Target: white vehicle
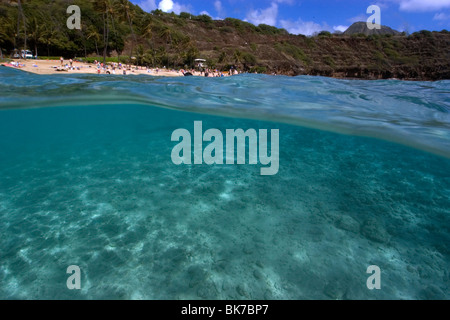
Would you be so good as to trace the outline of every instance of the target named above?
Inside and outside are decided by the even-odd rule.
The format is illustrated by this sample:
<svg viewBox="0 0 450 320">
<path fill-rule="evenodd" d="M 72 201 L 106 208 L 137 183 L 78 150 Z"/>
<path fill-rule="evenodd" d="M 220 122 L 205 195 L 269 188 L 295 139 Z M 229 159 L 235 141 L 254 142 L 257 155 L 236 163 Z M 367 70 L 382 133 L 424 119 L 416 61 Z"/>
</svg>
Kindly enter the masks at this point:
<svg viewBox="0 0 450 320">
<path fill-rule="evenodd" d="M 34 57 L 31 51 L 29 50 L 22 50 L 21 53 L 22 58 L 27 59 L 33 59 Z"/>
</svg>

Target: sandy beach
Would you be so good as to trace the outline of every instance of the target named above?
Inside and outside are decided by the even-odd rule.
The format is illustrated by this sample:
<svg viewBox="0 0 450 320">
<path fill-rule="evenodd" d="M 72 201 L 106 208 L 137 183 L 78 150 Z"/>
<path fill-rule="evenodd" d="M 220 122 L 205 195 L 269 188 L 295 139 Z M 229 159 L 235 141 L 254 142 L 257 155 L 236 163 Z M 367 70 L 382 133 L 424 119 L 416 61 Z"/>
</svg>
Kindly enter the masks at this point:
<svg viewBox="0 0 450 320">
<path fill-rule="evenodd" d="M 45 75 L 66 73 L 79 74 L 99 74 L 99 70 L 95 64 L 73 61 L 72 68 L 70 68 L 69 60 L 65 60 L 62 67 L 60 60 L 31 60 L 19 59 L 9 63 L 3 63 L 4 66 L 22 70 L 28 72 Z M 175 77 L 184 76 L 181 71 L 174 70 L 150 68 L 131 66 L 130 68 L 128 67 L 116 68 L 115 73 L 117 75 L 123 75 L 124 68 L 126 71 L 126 75 L 149 75 L 156 76 Z M 105 68 L 100 68 L 100 74 L 109 75 L 114 75 L 111 63 Z M 193 72 L 193 76 L 204 76 L 199 73 L 201 72 Z M 229 75 L 224 72 L 224 76 Z M 214 75 L 211 73 L 210 77 Z"/>
</svg>

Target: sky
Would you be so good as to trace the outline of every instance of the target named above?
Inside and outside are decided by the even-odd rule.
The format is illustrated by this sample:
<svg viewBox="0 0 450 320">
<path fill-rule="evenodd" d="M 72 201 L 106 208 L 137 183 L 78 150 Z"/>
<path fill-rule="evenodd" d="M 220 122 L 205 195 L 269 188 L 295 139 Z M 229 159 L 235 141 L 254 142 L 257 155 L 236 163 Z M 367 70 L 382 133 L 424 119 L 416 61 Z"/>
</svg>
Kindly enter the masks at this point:
<svg viewBox="0 0 450 320">
<path fill-rule="evenodd" d="M 148 12 L 157 9 L 167 12 L 188 12 L 195 15 L 206 14 L 215 19 L 224 19 L 228 17 L 240 19 L 258 25 L 262 23 L 286 29 L 293 34 L 311 35 L 316 32 L 325 31 L 345 31 L 348 26 L 357 21 L 367 21 L 373 12 L 367 13 L 368 6 L 376 5 L 380 8 L 381 24 L 386 25 L 396 30 L 411 33 L 422 30 L 439 31 L 445 29 L 450 31 L 450 0 L 331 0 L 215 0 L 130 0 Z"/>
</svg>

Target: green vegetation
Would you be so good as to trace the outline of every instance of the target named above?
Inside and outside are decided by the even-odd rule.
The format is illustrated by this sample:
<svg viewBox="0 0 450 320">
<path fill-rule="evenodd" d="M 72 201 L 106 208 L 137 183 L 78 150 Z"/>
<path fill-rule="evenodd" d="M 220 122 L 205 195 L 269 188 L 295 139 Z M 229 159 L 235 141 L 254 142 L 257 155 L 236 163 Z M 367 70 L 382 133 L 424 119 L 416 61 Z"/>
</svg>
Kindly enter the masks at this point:
<svg viewBox="0 0 450 320">
<path fill-rule="evenodd" d="M 60 57 L 58 56 L 59 57 L 53 56 L 39 56 L 39 59 L 42 60 L 58 60 L 59 62 Z M 97 59 L 101 59 L 100 57 Z"/>
<path fill-rule="evenodd" d="M 134 28 L 132 19 L 137 15 L 138 10 L 127 1 L 123 0 L 100 0 L 96 1 L 86 0 L 78 0 L 71 3 L 79 6 L 83 15 L 82 24 L 82 30 L 70 30 L 66 27 L 67 13 L 67 3 L 62 1 L 38 0 L 29 1 L 25 0 L 20 1 L 17 6 L 10 5 L 9 1 L 1 0 L 0 5 L 0 24 L 2 28 L 1 46 L 9 51 L 15 48 L 24 48 L 31 49 L 35 55 L 40 56 L 41 53 L 48 56 L 84 56 L 89 53 L 98 52 L 100 47 L 108 55 L 108 48 L 119 51 L 124 50 L 124 34 L 133 33 Z"/>
<path fill-rule="evenodd" d="M 181 19 L 191 19 L 192 15 L 189 13 L 185 12 L 181 12 L 179 16 Z"/>
<path fill-rule="evenodd" d="M 309 49 L 315 48 L 316 46 L 315 38 L 313 37 L 305 37 L 304 35 L 303 39 L 306 45 Z"/>
<path fill-rule="evenodd" d="M 227 25 L 233 27 L 238 33 L 251 32 L 249 33 L 256 32 L 257 27 L 252 24 L 248 22 L 242 21 L 238 19 L 232 18 L 226 18 L 224 21 Z"/>
<path fill-rule="evenodd" d="M 219 31 L 223 33 L 233 33 L 234 29 L 233 28 L 228 26 L 224 26 L 224 27 L 219 28 Z"/>
<path fill-rule="evenodd" d="M 107 57 L 106 60 L 107 63 L 115 62 L 116 63 L 120 62 L 122 63 L 126 63 L 130 61 L 129 56 L 120 56 L 118 57 Z M 84 57 L 78 58 L 80 57 L 75 57 L 76 60 L 89 63 L 94 63 L 94 61 L 102 61 L 103 57 L 98 56 L 96 57 Z M 39 59 L 48 60 L 59 60 L 59 57 L 39 57 Z"/>
<path fill-rule="evenodd" d="M 422 31 L 419 31 L 419 34 L 426 37 L 432 37 L 432 35 L 433 35 L 431 31 L 424 30 L 420 30 Z"/>
<path fill-rule="evenodd" d="M 363 33 L 358 33 L 356 34 L 352 34 L 351 37 L 354 38 L 367 38 L 368 36 Z"/>
<path fill-rule="evenodd" d="M 393 49 L 391 48 L 384 48 L 384 51 L 389 58 L 398 59 L 399 57 L 399 53 Z"/>
<path fill-rule="evenodd" d="M 211 17 L 205 14 L 197 16 L 194 19 L 194 20 L 202 22 L 206 24 L 209 24 L 213 22 L 211 21 L 213 21 Z"/>
<path fill-rule="evenodd" d="M 324 63 L 332 68 L 335 68 L 336 66 L 336 64 L 334 60 L 331 56 L 325 56 L 323 59 Z"/>
<path fill-rule="evenodd" d="M 219 56 L 218 61 L 218 63 L 224 63 L 226 60 L 227 56 L 226 52 L 222 51 Z"/>
<path fill-rule="evenodd" d="M 264 66 L 256 66 L 258 67 L 254 67 L 249 70 L 250 73 L 258 73 L 260 74 L 265 73 L 267 72 L 267 68 Z"/>
<path fill-rule="evenodd" d="M 377 51 L 374 53 L 374 57 L 376 62 L 377 69 L 382 69 L 390 66 L 385 56 L 382 52 Z"/>
<path fill-rule="evenodd" d="M 275 47 L 278 51 L 283 52 L 291 56 L 295 59 L 299 61 L 301 61 L 305 64 L 308 65 L 311 63 L 311 59 L 307 56 L 301 48 L 290 43 L 285 41 L 282 41 L 282 42 L 275 44 Z"/>
<path fill-rule="evenodd" d="M 320 37 L 328 37 L 328 38 L 332 37 L 332 34 L 330 32 L 326 31 L 322 31 L 317 35 Z"/>
<path fill-rule="evenodd" d="M 253 65 L 257 64 L 257 58 L 253 55 L 251 53 L 245 52 L 242 55 L 242 60 L 245 65 Z"/>
<path fill-rule="evenodd" d="M 276 27 L 267 25 L 265 24 L 260 24 L 255 30 L 256 32 L 267 35 L 279 35 L 288 34 L 288 32 L 284 29 L 280 29 Z"/>
</svg>

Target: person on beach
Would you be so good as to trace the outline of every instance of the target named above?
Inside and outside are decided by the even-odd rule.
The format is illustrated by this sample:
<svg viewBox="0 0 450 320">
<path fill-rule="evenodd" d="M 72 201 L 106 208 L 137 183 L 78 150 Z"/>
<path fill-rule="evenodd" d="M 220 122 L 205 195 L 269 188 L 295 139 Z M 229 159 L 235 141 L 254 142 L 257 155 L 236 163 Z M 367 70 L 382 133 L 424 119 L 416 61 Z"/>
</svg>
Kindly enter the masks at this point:
<svg viewBox="0 0 450 320">
<path fill-rule="evenodd" d="M 73 60 L 71 59 L 69 61 L 71 69 L 73 66 Z"/>
<path fill-rule="evenodd" d="M 63 66 L 64 62 L 64 58 L 62 57 L 60 57 L 61 66 Z"/>
</svg>

